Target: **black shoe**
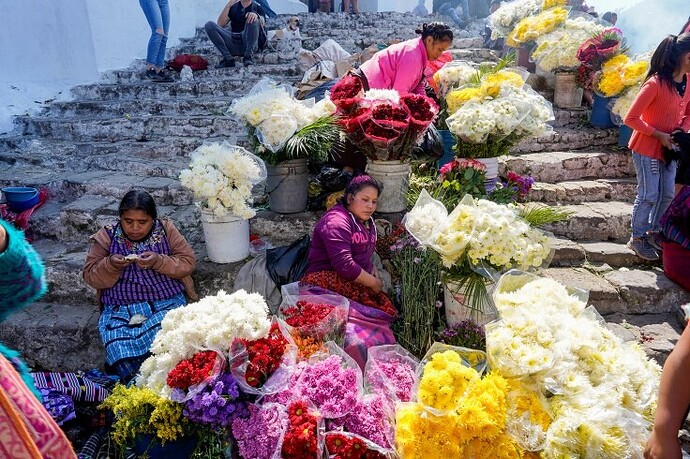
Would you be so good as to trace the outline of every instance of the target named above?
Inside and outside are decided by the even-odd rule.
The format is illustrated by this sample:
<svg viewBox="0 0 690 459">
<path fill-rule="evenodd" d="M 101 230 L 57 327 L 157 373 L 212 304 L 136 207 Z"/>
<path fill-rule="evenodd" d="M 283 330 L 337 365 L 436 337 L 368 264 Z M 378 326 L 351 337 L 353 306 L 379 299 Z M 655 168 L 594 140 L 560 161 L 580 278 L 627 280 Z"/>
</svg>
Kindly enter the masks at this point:
<svg viewBox="0 0 690 459">
<path fill-rule="evenodd" d="M 243 59 L 243 63 L 245 67 L 252 65 L 254 65 L 254 61 L 252 57 L 246 57 Z"/>
<path fill-rule="evenodd" d="M 145 77 L 148 79 L 155 80 L 157 74 L 155 70 L 156 69 L 148 69 L 145 73 Z"/>
<path fill-rule="evenodd" d="M 174 79 L 164 71 L 162 69 L 161 71 L 156 73 L 156 75 L 153 79 L 154 82 L 159 83 L 169 83 L 174 81 Z"/>
<path fill-rule="evenodd" d="M 226 68 L 235 67 L 235 60 L 232 58 L 228 59 L 224 58 L 214 67 L 217 68 Z"/>
</svg>

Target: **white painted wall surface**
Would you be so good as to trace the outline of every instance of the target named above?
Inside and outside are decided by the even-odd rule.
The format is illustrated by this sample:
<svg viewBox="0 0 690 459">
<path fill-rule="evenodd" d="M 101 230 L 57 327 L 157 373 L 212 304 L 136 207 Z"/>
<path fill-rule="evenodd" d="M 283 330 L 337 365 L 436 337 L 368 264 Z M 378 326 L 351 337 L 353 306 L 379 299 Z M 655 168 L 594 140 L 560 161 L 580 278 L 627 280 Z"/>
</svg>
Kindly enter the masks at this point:
<svg viewBox="0 0 690 459">
<path fill-rule="evenodd" d="M 365 12 L 388 11 L 407 12 L 411 11 L 419 4 L 419 0 L 359 0 L 358 5 L 360 11 Z M 432 0 L 423 0 L 428 11 L 432 12 Z"/>
<path fill-rule="evenodd" d="M 129 66 L 133 60 L 145 58 L 150 29 L 137 0 L 12 0 L 0 0 L 0 71 L 0 133 L 10 131 L 12 115 L 35 111 L 43 101 L 56 97 L 67 98 L 66 90 L 73 85 L 97 81 L 100 72 Z M 196 27 L 201 26 L 208 20 L 217 18 L 228 0 L 170 0 L 171 20 L 168 43 L 169 47 L 179 43 L 179 38 L 194 35 Z M 268 0 L 276 13 L 306 12 L 308 7 L 297 0 Z"/>
</svg>

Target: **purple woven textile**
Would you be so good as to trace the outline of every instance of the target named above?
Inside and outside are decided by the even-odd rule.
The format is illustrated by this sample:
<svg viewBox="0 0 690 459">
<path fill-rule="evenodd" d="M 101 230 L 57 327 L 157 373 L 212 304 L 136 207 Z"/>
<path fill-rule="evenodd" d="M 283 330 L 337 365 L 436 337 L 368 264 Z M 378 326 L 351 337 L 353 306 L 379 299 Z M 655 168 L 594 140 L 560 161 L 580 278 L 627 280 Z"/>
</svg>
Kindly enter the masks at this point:
<svg viewBox="0 0 690 459">
<path fill-rule="evenodd" d="M 344 349 L 359 365 L 363 370 L 365 365 L 369 348 L 377 345 L 392 344 L 396 342 L 391 326 L 395 317 L 375 308 L 369 307 L 350 300 L 350 306 L 348 320 L 346 327 L 344 345 Z"/>
</svg>

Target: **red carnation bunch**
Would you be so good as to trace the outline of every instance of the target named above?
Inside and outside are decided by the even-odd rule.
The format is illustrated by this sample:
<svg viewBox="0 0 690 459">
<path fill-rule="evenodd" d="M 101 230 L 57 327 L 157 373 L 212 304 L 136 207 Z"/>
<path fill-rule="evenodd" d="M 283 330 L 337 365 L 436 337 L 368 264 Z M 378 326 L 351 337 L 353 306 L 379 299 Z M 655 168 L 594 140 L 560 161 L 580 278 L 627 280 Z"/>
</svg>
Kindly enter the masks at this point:
<svg viewBox="0 0 690 459">
<path fill-rule="evenodd" d="M 299 300 L 295 304 L 281 311 L 286 323 L 297 330 L 295 334 L 303 338 L 310 337 L 319 342 L 333 341 L 340 342 L 344 336 L 346 322 L 348 315 L 348 309 L 341 306 L 336 306 L 332 304 L 311 302 L 306 300 Z"/>
<path fill-rule="evenodd" d="M 623 41 L 623 32 L 618 28 L 612 27 L 589 39 L 582 43 L 577 52 L 577 58 L 581 62 L 576 80 L 577 84 L 586 89 L 592 89 L 592 80 L 595 73 L 600 70 L 604 62 L 613 57 L 625 51 L 625 47 Z"/>
<path fill-rule="evenodd" d="M 269 377 L 273 374 L 280 365 L 282 359 L 288 344 L 287 340 L 276 323 L 273 323 L 267 337 L 254 340 L 240 340 L 245 347 L 248 355 L 248 365 L 246 371 L 245 379 L 248 385 L 252 387 L 258 387 L 264 384 Z"/>
<path fill-rule="evenodd" d="M 192 386 L 200 383 L 213 374 L 214 369 L 217 357 L 216 351 L 202 351 L 195 354 L 192 358 L 181 361 L 169 372 L 166 381 L 169 387 L 183 390 L 187 390 Z"/>
<path fill-rule="evenodd" d="M 318 454 L 318 420 L 316 416 L 310 412 L 308 405 L 303 401 L 295 401 L 288 408 L 289 425 L 284 437 L 281 453 L 282 459 L 297 459 L 321 457 Z"/>
<path fill-rule="evenodd" d="M 328 457 L 332 459 L 386 459 L 385 455 L 369 446 L 369 442 L 357 436 L 351 434 L 347 435 L 334 432 L 329 432 L 326 437 L 326 445 L 328 452 Z"/>
<path fill-rule="evenodd" d="M 304 300 L 300 300 L 295 305 L 284 310 L 283 313 L 286 323 L 293 327 L 299 328 L 307 326 L 311 326 L 320 323 L 333 309 L 332 305 L 308 302 Z"/>
</svg>

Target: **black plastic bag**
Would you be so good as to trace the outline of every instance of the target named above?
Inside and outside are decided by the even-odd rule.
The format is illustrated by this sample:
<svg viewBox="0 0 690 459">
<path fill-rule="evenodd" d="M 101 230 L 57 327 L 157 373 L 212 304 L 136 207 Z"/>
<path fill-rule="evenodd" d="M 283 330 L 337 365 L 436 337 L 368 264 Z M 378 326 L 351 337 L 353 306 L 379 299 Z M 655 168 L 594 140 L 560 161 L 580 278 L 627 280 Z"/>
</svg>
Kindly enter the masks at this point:
<svg viewBox="0 0 690 459">
<path fill-rule="evenodd" d="M 346 172 L 339 168 L 323 166 L 316 177 L 316 179 L 321 186 L 323 190 L 330 193 L 344 190 L 354 175 L 350 172 Z"/>
<path fill-rule="evenodd" d="M 436 126 L 430 125 L 425 134 L 420 145 L 416 146 L 413 151 L 413 161 L 418 163 L 435 162 L 443 156 L 444 148 L 442 140 Z"/>
<path fill-rule="evenodd" d="M 269 275 L 276 285 L 280 286 L 295 282 L 300 280 L 306 270 L 311 239 L 308 234 L 288 245 L 267 250 L 266 255 L 266 269 Z"/>
</svg>

